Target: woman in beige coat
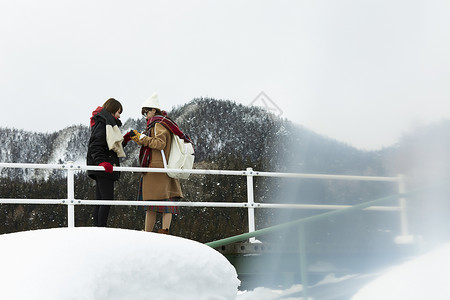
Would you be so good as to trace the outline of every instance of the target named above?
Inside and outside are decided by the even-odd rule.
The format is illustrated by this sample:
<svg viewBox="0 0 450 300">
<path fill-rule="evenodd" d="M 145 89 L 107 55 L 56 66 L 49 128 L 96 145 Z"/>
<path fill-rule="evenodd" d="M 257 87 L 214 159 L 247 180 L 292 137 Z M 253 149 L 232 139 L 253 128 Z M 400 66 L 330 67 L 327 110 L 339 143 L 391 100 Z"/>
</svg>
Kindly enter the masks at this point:
<svg viewBox="0 0 450 300">
<path fill-rule="evenodd" d="M 172 135 L 171 127 L 174 122 L 168 118 L 164 111 L 161 111 L 157 95 L 154 94 L 142 104 L 142 113 L 147 121 L 147 127 L 143 134 L 141 134 L 135 130 L 131 131 L 130 138 L 142 146 L 139 159 L 142 167 L 159 168 L 164 168 L 164 164 L 161 150 L 163 150 L 165 156 L 165 160 L 168 161 L 171 147 Z M 180 185 L 178 179 L 171 178 L 165 173 L 158 173 L 150 172 L 144 174 L 141 178 L 139 190 L 139 200 L 176 201 L 183 197 Z M 173 214 L 179 214 L 179 206 L 150 206 L 146 208 L 145 227 L 145 231 L 152 232 L 156 221 L 157 212 L 162 213 L 162 228 L 158 230 L 158 233 L 164 233 L 168 234 Z"/>
</svg>

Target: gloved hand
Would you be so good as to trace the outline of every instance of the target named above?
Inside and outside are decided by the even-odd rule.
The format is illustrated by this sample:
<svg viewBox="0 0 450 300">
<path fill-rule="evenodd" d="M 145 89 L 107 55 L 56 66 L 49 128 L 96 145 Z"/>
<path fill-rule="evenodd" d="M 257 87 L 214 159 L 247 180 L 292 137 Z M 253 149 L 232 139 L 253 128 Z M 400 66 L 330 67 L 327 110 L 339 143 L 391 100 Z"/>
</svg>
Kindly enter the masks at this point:
<svg viewBox="0 0 450 300">
<path fill-rule="evenodd" d="M 131 139 L 130 135 L 131 133 L 131 131 L 127 132 L 123 137 L 124 139 L 122 143 L 123 146 L 126 146 L 127 144 Z"/>
<path fill-rule="evenodd" d="M 98 165 L 104 167 L 104 168 L 107 173 L 112 173 L 113 171 L 113 166 L 108 162 L 103 162 Z"/>
<path fill-rule="evenodd" d="M 131 131 L 130 132 L 130 138 L 137 143 L 139 143 L 140 140 L 146 136 L 147 135 L 139 133 L 137 130 L 133 130 Z"/>
</svg>

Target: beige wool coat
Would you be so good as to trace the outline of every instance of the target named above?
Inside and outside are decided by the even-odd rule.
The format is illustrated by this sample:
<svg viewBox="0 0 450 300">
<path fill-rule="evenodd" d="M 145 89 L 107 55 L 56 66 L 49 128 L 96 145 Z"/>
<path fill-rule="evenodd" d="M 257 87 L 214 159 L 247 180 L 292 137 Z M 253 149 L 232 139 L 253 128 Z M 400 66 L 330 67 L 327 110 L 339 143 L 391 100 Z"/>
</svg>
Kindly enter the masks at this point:
<svg viewBox="0 0 450 300">
<path fill-rule="evenodd" d="M 180 185 L 178 179 L 171 178 L 165 173 L 155 173 L 146 173 L 143 175 L 142 192 L 143 200 L 160 200 L 178 197 L 183 197 Z M 172 142 L 172 133 L 162 125 L 157 122 L 151 129 L 151 136 L 144 136 L 139 142 L 139 144 L 151 148 L 151 159 L 148 167 L 159 168 L 164 168 L 164 165 L 161 152 L 163 148 L 167 162 L 168 161 Z"/>
</svg>

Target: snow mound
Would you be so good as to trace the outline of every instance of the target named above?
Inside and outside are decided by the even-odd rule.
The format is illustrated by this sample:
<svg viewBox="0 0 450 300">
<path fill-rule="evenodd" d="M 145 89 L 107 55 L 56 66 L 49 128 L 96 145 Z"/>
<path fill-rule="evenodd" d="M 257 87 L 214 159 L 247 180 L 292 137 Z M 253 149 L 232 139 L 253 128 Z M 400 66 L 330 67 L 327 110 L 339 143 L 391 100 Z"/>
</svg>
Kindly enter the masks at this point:
<svg viewBox="0 0 450 300">
<path fill-rule="evenodd" d="M 120 229 L 104 228 L 83 228 L 77 227 L 39 230 L 0 235 L 1 260 L 0 299 L 36 299 L 57 300 L 74 299 L 107 300 L 130 299 L 235 299 L 238 291 L 239 281 L 235 270 L 225 257 L 210 247 L 194 241 L 167 235 Z"/>
<path fill-rule="evenodd" d="M 450 287 L 448 283 L 448 279 L 450 275 L 450 244 L 447 244 L 437 249 L 391 269 L 364 287 L 353 296 L 351 300 L 397 300 L 401 299 L 414 300 L 424 299 L 443 300 L 449 299 Z"/>
</svg>

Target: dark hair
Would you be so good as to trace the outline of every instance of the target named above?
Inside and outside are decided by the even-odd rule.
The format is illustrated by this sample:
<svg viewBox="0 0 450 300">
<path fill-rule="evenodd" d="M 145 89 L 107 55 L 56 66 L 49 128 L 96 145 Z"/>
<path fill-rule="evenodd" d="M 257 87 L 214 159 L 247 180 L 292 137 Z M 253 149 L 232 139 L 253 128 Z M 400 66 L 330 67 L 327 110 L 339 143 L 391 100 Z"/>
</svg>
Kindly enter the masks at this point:
<svg viewBox="0 0 450 300">
<path fill-rule="evenodd" d="M 142 107 L 141 112 L 142 115 L 144 115 L 146 111 L 151 111 L 149 110 L 155 109 L 156 111 L 155 115 L 162 115 L 162 114 L 161 110 L 156 108 Z"/>
<path fill-rule="evenodd" d="M 123 111 L 123 108 L 120 102 L 117 100 L 113 98 L 109 98 L 103 105 L 102 107 L 106 109 L 109 112 L 113 114 L 114 114 L 119 111 L 120 115 Z"/>
</svg>

